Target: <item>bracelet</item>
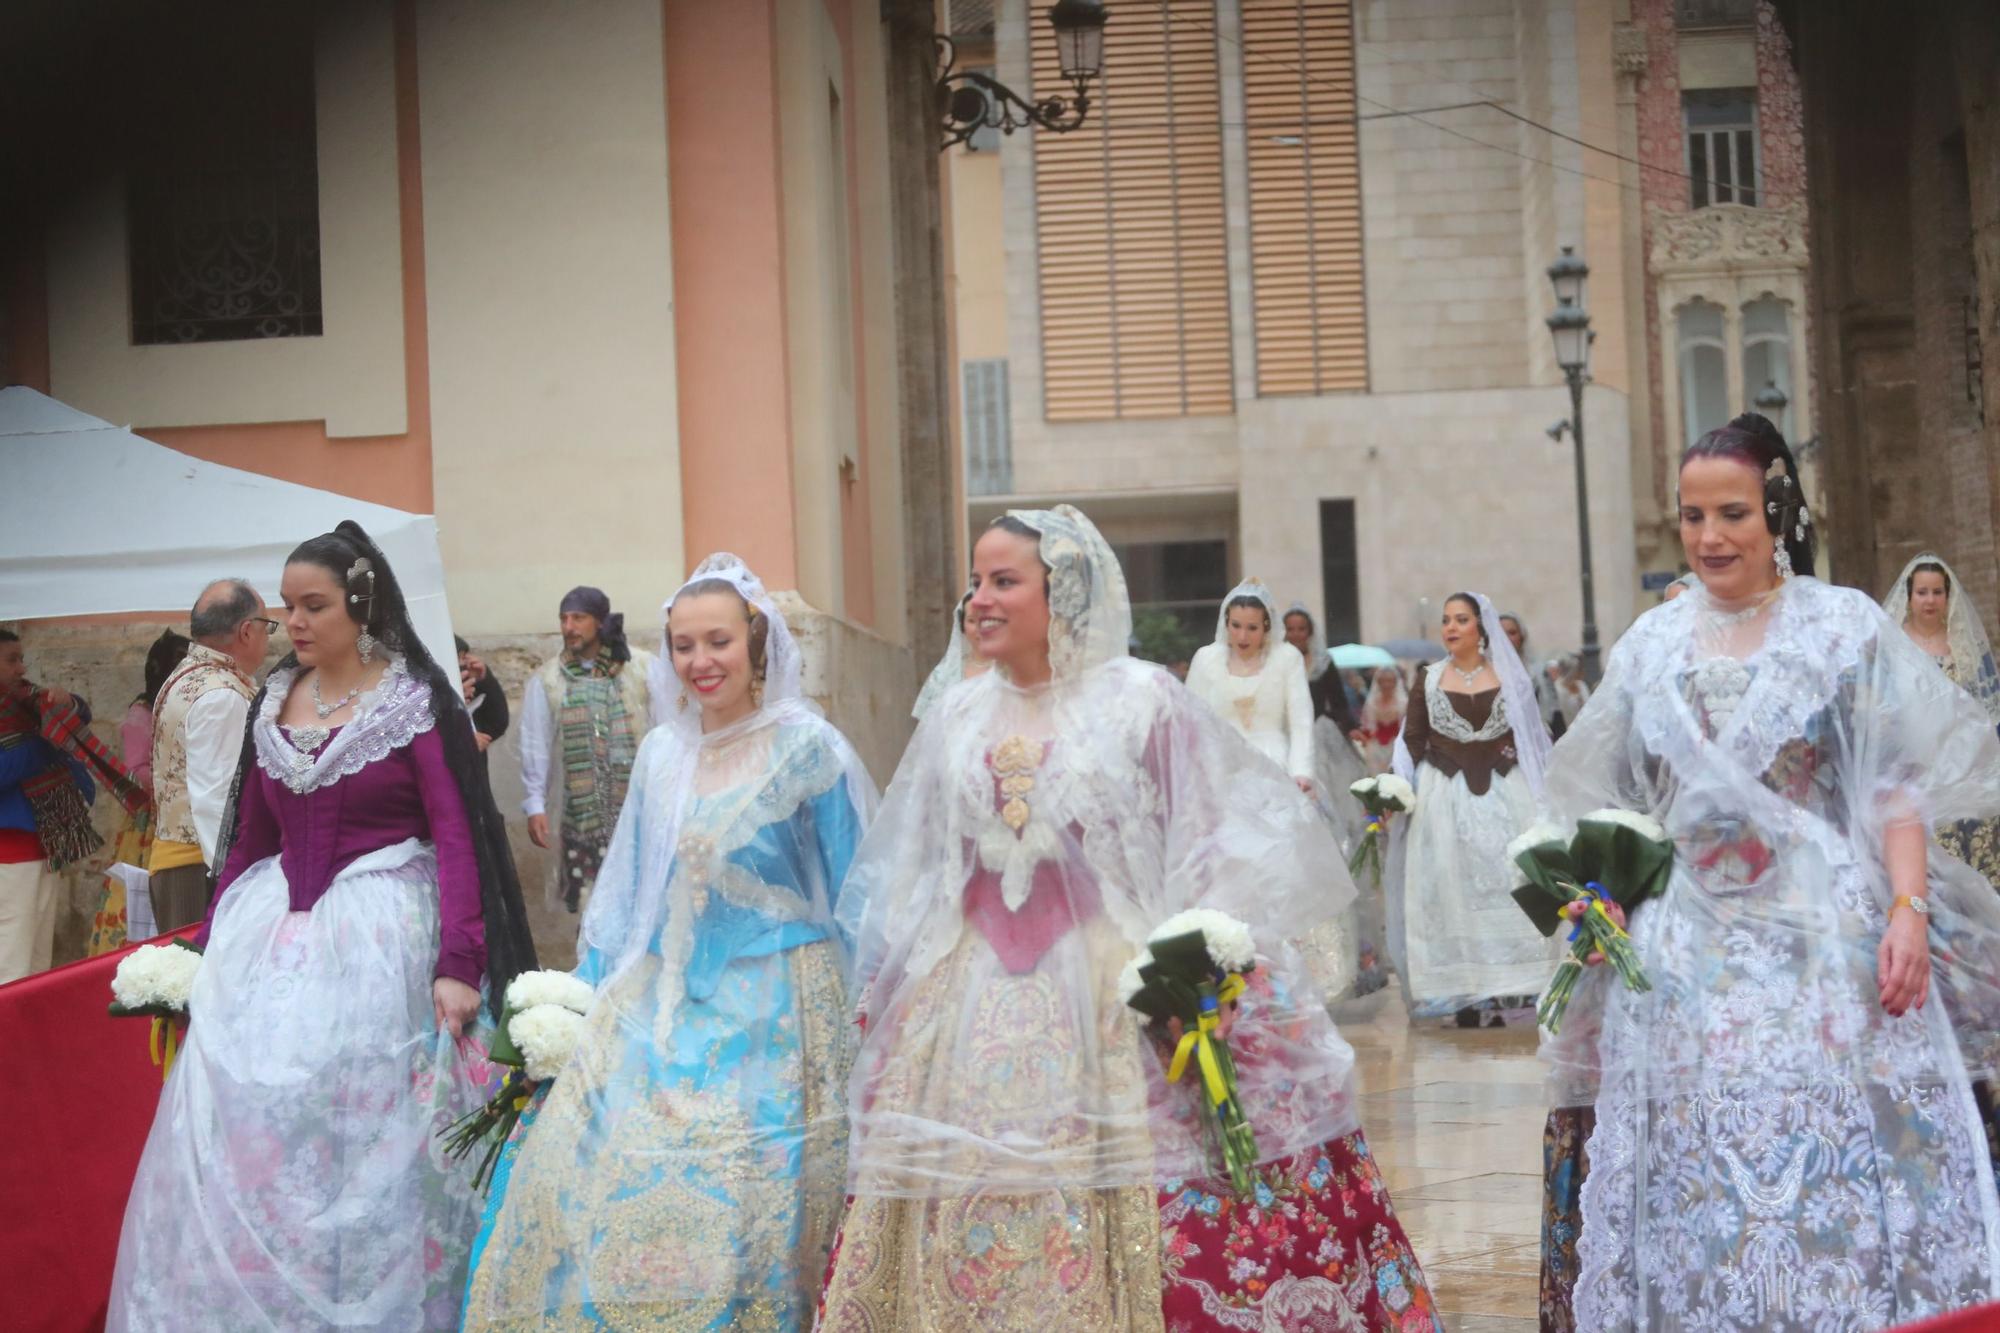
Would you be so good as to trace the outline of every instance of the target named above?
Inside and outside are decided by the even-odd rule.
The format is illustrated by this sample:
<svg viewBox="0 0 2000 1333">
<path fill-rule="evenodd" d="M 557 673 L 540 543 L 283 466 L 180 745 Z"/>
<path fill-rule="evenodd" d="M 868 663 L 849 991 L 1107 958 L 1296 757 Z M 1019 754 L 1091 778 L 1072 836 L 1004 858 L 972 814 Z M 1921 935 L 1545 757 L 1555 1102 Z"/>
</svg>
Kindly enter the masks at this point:
<svg viewBox="0 0 2000 1333">
<path fill-rule="evenodd" d="M 1930 914 L 1930 906 L 1926 896 L 1896 895 L 1892 901 L 1891 916 L 1900 907 L 1907 906 L 1922 920 L 1928 925 Z"/>
</svg>

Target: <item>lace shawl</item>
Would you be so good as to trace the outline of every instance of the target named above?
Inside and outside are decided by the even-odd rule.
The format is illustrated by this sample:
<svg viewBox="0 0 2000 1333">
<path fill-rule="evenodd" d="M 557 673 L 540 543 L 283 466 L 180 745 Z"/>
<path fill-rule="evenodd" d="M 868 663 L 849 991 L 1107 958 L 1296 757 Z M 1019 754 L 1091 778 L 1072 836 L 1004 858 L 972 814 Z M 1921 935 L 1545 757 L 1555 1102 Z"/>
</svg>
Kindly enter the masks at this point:
<svg viewBox="0 0 2000 1333">
<path fill-rule="evenodd" d="M 263 703 L 251 731 L 260 769 L 295 793 L 305 795 L 335 783 L 384 758 L 435 726 L 429 685 L 409 674 L 402 658 L 394 658 L 375 689 L 362 694 L 355 702 L 353 719 L 338 730 L 317 752 L 294 743 L 294 733 L 303 741 L 315 727 L 286 728 L 277 721 L 299 673 L 290 667 L 274 670 L 267 681 Z"/>
</svg>

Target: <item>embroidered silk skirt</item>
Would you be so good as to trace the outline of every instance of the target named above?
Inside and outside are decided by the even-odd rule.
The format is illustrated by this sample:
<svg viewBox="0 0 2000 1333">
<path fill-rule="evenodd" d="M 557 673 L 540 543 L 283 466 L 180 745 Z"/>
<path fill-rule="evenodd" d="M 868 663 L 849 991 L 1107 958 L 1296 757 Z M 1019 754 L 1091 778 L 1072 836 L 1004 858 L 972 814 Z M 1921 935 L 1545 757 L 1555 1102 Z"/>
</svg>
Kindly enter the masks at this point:
<svg viewBox="0 0 2000 1333">
<path fill-rule="evenodd" d="M 436 1134 L 480 1102 L 485 1070 L 436 1027 L 431 988 L 439 938 L 436 862 L 429 846 L 413 840 L 363 856 L 343 871 L 310 912 L 291 912 L 286 878 L 275 856 L 250 868 L 220 903 L 191 998 L 187 1040 L 167 1080 L 126 1211 L 109 1307 L 109 1330 L 264 1329 L 448 1330 L 457 1328 L 467 1256 L 479 1213 L 468 1167 L 445 1158 Z"/>
<path fill-rule="evenodd" d="M 1426 1333 L 1439 1327 L 1430 1291 L 1359 1131 L 1263 1166 L 1253 1196 L 1240 1199 L 1225 1180 L 1171 1180 L 1119 1188 L 1052 1186 L 1035 1194 L 997 1190 L 912 1197 L 865 1193 L 851 1200 L 828 1274 L 820 1327 L 823 1333 L 882 1333 L 887 1330 L 1129 1333 L 1206 1330 L 1393 1330 Z M 1045 1077 L 1094 1077 L 1109 1087 L 1143 1087 L 1138 1047 L 1110 1044 L 1079 1064 L 1068 1024 L 1050 1019 L 1057 991 L 1043 974 L 984 975 L 975 1004 L 963 984 L 967 962 L 988 948 L 969 931 L 927 979 L 912 1012 L 902 1019 L 913 1073 L 954 1069 L 934 1043 L 959 1043 L 1015 1075 L 990 1081 L 983 1101 L 956 1087 L 897 1085 L 898 1105 L 951 1106 L 997 1137 Z M 1127 947 L 1098 919 L 1077 928 L 1104 955 L 1115 956 Z M 1061 1148 L 1072 1153 L 1103 1129 L 1080 1117 Z"/>
<path fill-rule="evenodd" d="M 809 1326 L 840 1206 L 846 1147 L 842 1100 L 850 1061 L 845 993 L 833 945 L 820 941 L 729 962 L 711 994 L 659 1005 L 660 958 L 650 953 L 599 995 L 576 1053 L 503 1150 L 478 1238 L 465 1318 L 466 1329 L 613 1328 L 801 1330 Z"/>
</svg>

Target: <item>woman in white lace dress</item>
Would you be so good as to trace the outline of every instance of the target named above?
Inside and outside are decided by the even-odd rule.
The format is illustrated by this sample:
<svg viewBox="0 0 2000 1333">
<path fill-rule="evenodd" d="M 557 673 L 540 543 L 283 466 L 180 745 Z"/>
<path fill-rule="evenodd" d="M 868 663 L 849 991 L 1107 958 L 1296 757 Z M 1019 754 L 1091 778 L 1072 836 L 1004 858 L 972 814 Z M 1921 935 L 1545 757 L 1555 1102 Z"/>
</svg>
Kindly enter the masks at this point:
<svg viewBox="0 0 2000 1333">
<path fill-rule="evenodd" d="M 1353 833 L 1335 814 L 1359 808 L 1345 790 L 1331 792 L 1318 775 L 1334 776 L 1322 761 L 1306 658 L 1283 637 L 1273 595 L 1254 578 L 1230 590 L 1219 611 L 1215 642 L 1198 649 L 1188 673 L 1187 687 L 1260 752 L 1288 773 L 1316 807 L 1343 848 Z M 1322 991 L 1331 999 L 1342 998 L 1354 983 L 1360 965 L 1356 911 L 1348 909 L 1296 942 Z"/>
<path fill-rule="evenodd" d="M 1560 942 L 1542 938 L 1510 896 L 1517 879 L 1504 854 L 1507 844 L 1531 824 L 1550 746 L 1530 679 L 1485 595 L 1458 592 L 1446 600 L 1440 625 L 1447 657 L 1417 670 L 1393 767 L 1417 789 L 1417 809 L 1395 830 L 1385 875 L 1390 941 L 1415 1019 L 1451 1016 L 1460 1027 L 1494 1024 L 1530 1005 L 1553 971 Z"/>
<path fill-rule="evenodd" d="M 1973 1082 L 1990 1068 L 1999 1009 L 2000 903 L 1976 874 L 1938 848 L 1928 831 L 1949 820 L 2000 811 L 2000 745 L 1985 717 L 1865 595 L 1810 579 L 1812 541 L 1790 450 L 1768 421 L 1749 413 L 1694 444 L 1680 470 L 1681 539 L 1702 586 L 1642 617 L 1615 646 L 1604 681 L 1556 752 L 1549 779 L 1550 804 L 1568 818 L 1610 805 L 1656 818 L 1674 841 L 1677 861 L 1665 892 L 1631 913 L 1632 939 L 1651 990 L 1628 991 L 1609 968 L 1593 968 L 1545 1050 L 1557 1094 L 1585 1141 L 1566 1148 L 1553 1138 L 1545 1258 L 1567 1259 L 1563 1244 L 1581 1222 L 1572 1265 L 1544 1273 L 1544 1327 L 1602 1330 L 1738 1330 L 1771 1333 L 1884 1328 L 2000 1295 L 2000 1208 Z"/>
<path fill-rule="evenodd" d="M 1198 649 L 1190 666 L 1186 684 L 1256 748 L 1284 769 L 1304 792 L 1313 793 L 1316 767 L 1313 732 L 1314 712 L 1304 657 L 1279 636 L 1275 603 L 1269 590 L 1256 580 L 1247 580 L 1230 591 L 1219 612 L 1215 642 Z"/>
</svg>

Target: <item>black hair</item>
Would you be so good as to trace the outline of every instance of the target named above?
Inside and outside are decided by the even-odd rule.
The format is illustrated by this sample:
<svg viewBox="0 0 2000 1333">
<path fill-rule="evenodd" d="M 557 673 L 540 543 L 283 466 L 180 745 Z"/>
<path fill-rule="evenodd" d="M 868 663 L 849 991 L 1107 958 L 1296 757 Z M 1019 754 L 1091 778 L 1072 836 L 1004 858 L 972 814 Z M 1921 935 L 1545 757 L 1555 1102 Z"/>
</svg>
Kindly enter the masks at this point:
<svg viewBox="0 0 2000 1333">
<path fill-rule="evenodd" d="M 1444 605 L 1448 606 L 1454 602 L 1462 602 L 1472 609 L 1475 623 L 1479 628 L 1481 650 L 1491 648 L 1477 597 L 1469 592 L 1460 591 L 1447 596 Z"/>
<path fill-rule="evenodd" d="M 478 870 L 487 959 L 488 999 L 497 1017 L 512 978 L 537 966 L 527 915 L 503 820 L 493 798 L 456 671 L 448 675 L 432 658 L 410 620 L 405 598 L 385 556 L 358 524 L 345 520 L 333 531 L 305 541 L 288 556 L 287 563 L 313 563 L 331 571 L 348 592 L 347 614 L 391 651 L 402 657 L 408 674 L 429 686 L 429 707 L 468 820 Z M 210 879 L 210 897 L 236 835 L 243 785 L 257 770 L 253 731 L 269 690 L 269 679 L 253 700 Z M 297 652 L 289 652 L 277 666 L 281 671 L 297 669 Z"/>
<path fill-rule="evenodd" d="M 454 634 L 454 641 L 455 651 L 459 654 L 469 654 L 471 651 L 470 646 L 464 637 Z"/>
<path fill-rule="evenodd" d="M 168 676 L 186 657 L 190 643 L 189 637 L 170 629 L 158 636 L 150 646 L 144 664 L 143 691 L 135 701 L 152 707 Z"/>
<path fill-rule="evenodd" d="M 343 603 L 349 618 L 396 654 L 406 654 L 409 618 L 401 593 L 380 562 L 380 555 L 356 523 L 344 522 L 333 531 L 307 540 L 290 552 L 286 564 L 312 564 L 331 573 L 345 594 Z"/>
<path fill-rule="evenodd" d="M 20 642 L 20 636 L 15 632 L 11 630 L 0 628 L 0 643 L 16 642 Z"/>
<path fill-rule="evenodd" d="M 963 595 L 957 604 L 954 614 L 957 629 L 961 635 L 965 632 L 965 620 L 968 606 L 974 594 L 969 588 Z"/>
<path fill-rule="evenodd" d="M 1763 479 L 1766 526 L 1788 552 L 1794 572 L 1809 575 L 1815 568 L 1817 529 L 1806 509 L 1796 457 L 1775 424 L 1757 412 L 1746 412 L 1700 437 L 1682 454 L 1681 467 L 1698 458 L 1729 458 L 1754 468 Z"/>
<path fill-rule="evenodd" d="M 1316 632 L 1316 621 L 1309 611 L 1303 607 L 1295 606 L 1284 612 L 1280 618 L 1281 623 L 1287 623 L 1294 616 L 1298 616 L 1306 620 L 1309 632 Z"/>
<path fill-rule="evenodd" d="M 1919 573 L 1936 573 L 1944 582 L 1947 597 L 1953 592 L 1951 575 L 1941 562 L 1926 560 L 1913 567 L 1906 581 L 1905 591 L 1907 596 L 1914 597 L 1914 580 Z"/>
<path fill-rule="evenodd" d="M 1011 513 L 1001 515 L 990 521 L 989 530 L 998 529 L 1035 543 L 1037 548 L 1037 561 L 1041 566 L 1044 573 L 1044 592 L 1046 597 L 1048 593 L 1048 577 L 1052 572 L 1046 560 L 1042 559 L 1039 549 L 1042 533 Z"/>
<path fill-rule="evenodd" d="M 1260 598 L 1247 594 L 1243 594 L 1229 600 L 1224 609 L 1225 620 L 1228 612 L 1237 609 L 1253 609 L 1263 614 L 1265 622 L 1264 628 L 1267 636 L 1272 628 L 1269 608 Z"/>
</svg>

